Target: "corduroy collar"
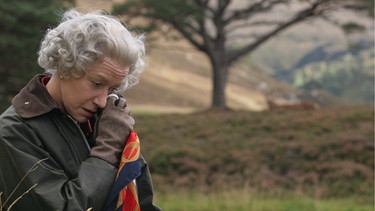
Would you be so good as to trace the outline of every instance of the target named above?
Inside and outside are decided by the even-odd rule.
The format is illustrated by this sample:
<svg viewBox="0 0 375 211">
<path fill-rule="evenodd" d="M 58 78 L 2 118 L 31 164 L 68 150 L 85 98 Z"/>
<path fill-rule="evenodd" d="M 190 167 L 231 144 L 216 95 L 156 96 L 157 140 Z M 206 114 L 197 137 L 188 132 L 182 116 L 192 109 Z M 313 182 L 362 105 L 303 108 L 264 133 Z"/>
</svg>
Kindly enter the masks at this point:
<svg viewBox="0 0 375 211">
<path fill-rule="evenodd" d="M 46 83 L 48 79 L 49 75 L 42 74 L 38 74 L 30 80 L 28 84 L 13 98 L 12 103 L 16 111 L 21 117 L 26 118 L 30 118 L 38 116 L 49 112 L 54 109 L 60 109 L 56 103 L 50 95 L 47 90 L 45 86 L 42 82 Z"/>
</svg>

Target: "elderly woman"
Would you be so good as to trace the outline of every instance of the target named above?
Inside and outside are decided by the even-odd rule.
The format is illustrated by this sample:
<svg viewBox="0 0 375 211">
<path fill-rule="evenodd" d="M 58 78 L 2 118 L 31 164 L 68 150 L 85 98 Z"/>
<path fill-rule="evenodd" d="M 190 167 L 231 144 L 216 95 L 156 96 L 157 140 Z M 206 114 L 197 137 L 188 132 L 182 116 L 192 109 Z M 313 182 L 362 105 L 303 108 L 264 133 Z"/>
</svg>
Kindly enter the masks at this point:
<svg viewBox="0 0 375 211">
<path fill-rule="evenodd" d="M 0 208 L 5 211 L 10 207 L 14 210 L 101 210 L 109 208 L 107 196 L 112 190 L 118 171 L 118 167 L 129 133 L 133 131 L 134 121 L 129 115 L 125 99 L 114 94 L 125 90 L 138 82 L 138 76 L 144 67 L 142 58 L 145 52 L 142 36 L 135 37 L 115 18 L 100 12 L 81 14 L 73 9 L 64 13 L 61 23 L 47 32 L 41 44 L 38 61 L 39 65 L 45 69 L 47 73 L 36 75 L 14 98 L 11 106 L 0 116 L 0 185 L 1 199 Z M 137 190 L 134 197 L 136 210 L 161 210 L 152 203 L 153 193 L 150 176 L 147 165 L 141 155 L 138 158 L 140 173 L 135 173 L 134 183 Z"/>
</svg>

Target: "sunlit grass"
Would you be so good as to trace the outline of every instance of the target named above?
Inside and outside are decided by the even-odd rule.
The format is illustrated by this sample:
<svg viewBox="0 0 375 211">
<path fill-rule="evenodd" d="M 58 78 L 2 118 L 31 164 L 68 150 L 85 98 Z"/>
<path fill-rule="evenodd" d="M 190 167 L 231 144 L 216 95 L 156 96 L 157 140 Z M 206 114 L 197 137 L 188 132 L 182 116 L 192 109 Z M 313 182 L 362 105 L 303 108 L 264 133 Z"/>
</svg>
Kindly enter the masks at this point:
<svg viewBox="0 0 375 211">
<path fill-rule="evenodd" d="M 166 106 L 146 105 L 131 105 L 130 107 L 132 115 L 153 115 L 172 114 L 188 114 L 197 111 L 197 108 L 189 107 L 180 107 Z"/>
<path fill-rule="evenodd" d="M 246 193 L 243 191 L 232 191 L 228 192 L 220 192 L 207 194 L 196 192 L 178 192 L 163 194 L 157 194 L 157 203 L 163 210 L 184 211 L 220 211 L 224 210 L 237 211 L 316 211 L 373 211 L 374 207 L 372 203 L 369 202 L 365 203 L 358 199 L 352 197 L 333 199 L 316 199 L 295 194 L 289 194 L 277 196 L 262 196 L 255 194 Z"/>
</svg>

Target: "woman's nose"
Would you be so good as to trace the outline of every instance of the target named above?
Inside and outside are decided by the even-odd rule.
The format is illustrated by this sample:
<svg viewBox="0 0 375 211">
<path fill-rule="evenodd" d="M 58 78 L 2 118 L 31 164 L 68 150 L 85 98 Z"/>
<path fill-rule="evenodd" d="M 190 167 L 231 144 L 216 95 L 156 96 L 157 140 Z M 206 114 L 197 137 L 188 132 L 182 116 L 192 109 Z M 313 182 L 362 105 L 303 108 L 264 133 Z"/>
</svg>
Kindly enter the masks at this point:
<svg viewBox="0 0 375 211">
<path fill-rule="evenodd" d="M 106 106 L 107 98 L 107 93 L 103 94 L 98 95 L 95 99 L 94 97 L 94 103 L 97 107 L 102 109 Z"/>
</svg>

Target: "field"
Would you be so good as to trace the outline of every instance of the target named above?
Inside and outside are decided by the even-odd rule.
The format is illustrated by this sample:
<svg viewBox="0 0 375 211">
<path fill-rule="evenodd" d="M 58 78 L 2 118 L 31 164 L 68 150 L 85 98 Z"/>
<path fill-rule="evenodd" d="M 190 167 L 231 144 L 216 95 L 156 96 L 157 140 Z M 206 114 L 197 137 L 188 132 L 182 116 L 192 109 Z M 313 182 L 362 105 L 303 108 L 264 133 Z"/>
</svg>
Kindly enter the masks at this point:
<svg viewBox="0 0 375 211">
<path fill-rule="evenodd" d="M 310 197 L 294 195 L 263 196 L 259 196 L 259 194 L 252 194 L 246 191 L 230 191 L 211 194 L 207 194 L 191 192 L 167 194 L 163 194 L 157 198 L 157 204 L 165 210 L 180 211 L 216 211 L 220 210 L 241 211 L 374 211 L 374 206 L 370 203 L 363 203 L 361 199 L 350 197 L 346 198 L 324 199 L 318 199 Z"/>
<path fill-rule="evenodd" d="M 187 114 L 147 114 L 134 108 L 133 113 L 136 119 L 136 128 L 141 140 L 143 154 L 148 161 L 153 177 L 156 193 L 156 202 L 166 210 L 313 210 L 373 210 L 374 200 L 374 114 L 372 106 L 357 106 L 313 111 L 268 111 L 260 112 L 238 111 L 204 111 Z"/>
</svg>

